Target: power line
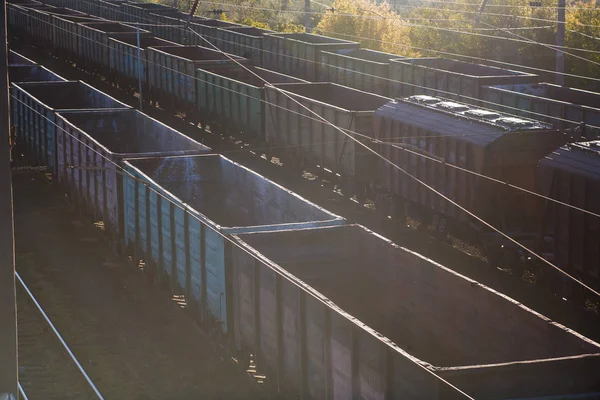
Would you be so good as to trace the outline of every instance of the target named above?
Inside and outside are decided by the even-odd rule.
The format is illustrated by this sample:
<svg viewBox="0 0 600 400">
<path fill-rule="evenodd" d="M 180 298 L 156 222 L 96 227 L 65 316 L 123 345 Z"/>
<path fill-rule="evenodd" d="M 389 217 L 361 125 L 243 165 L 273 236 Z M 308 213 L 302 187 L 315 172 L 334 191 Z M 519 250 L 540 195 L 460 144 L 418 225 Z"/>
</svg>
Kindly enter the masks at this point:
<svg viewBox="0 0 600 400">
<path fill-rule="evenodd" d="M 175 207 L 181 210 L 190 217 L 207 227 L 213 232 L 229 242 L 237 248 L 250 256 L 259 262 L 263 262 L 257 254 L 246 249 L 234 240 L 206 222 L 199 216 L 192 213 L 187 209 L 152 187 L 152 184 L 147 180 L 138 178 L 114 161 L 83 141 L 78 139 L 72 134 L 68 132 L 47 117 L 23 102 L 19 98 L 17 100 L 38 114 L 59 129 L 66 133 L 66 134 L 104 159 L 115 166 L 118 173 L 139 183 L 162 199 L 167 201 Z M 473 398 L 469 396 L 437 374 L 419 363 L 413 360 L 403 351 L 398 347 L 396 347 L 401 355 L 413 362 L 415 365 L 428 373 L 452 389 L 463 395 L 467 398 L 473 400 Z M 329 305 L 321 299 L 321 294 L 311 287 L 306 285 L 299 285 L 295 279 L 291 279 L 292 275 L 286 272 L 281 275 L 294 285 L 313 294 L 318 294 L 317 300 L 329 307 Z M 365 327 L 361 324 L 357 324 L 354 319 L 345 316 L 346 319 L 364 329 Z M 366 329 L 371 333 L 375 332 L 372 328 L 368 327 Z M 303 200 L 315 206 L 318 206 L 304 198 Z"/>
<path fill-rule="evenodd" d="M 234 8 L 255 9 L 255 10 L 279 12 L 302 14 L 306 14 L 306 11 L 286 10 L 282 10 L 271 8 L 247 6 L 224 2 L 220 2 L 205 0 L 200 0 L 201 3 L 214 4 L 219 4 Z M 506 17 L 536 21 L 550 22 L 556 24 L 556 20 L 547 19 L 528 16 L 521 16 L 512 14 L 508 14 L 487 12 L 484 12 L 480 15 Z M 479 11 L 456 10 L 452 10 L 419 6 L 403 5 L 404 8 L 411 8 L 419 10 L 426 10 L 442 12 L 452 11 L 458 14 L 467 14 L 478 15 Z M 336 10 L 336 14 L 343 16 L 370 19 L 403 19 L 401 15 L 387 17 L 379 15 L 375 15 L 353 14 L 341 12 Z M 327 12 L 323 12 L 315 11 L 309 13 L 313 15 L 331 15 Z M 600 28 L 600 25 L 595 25 L 578 23 L 577 25 L 580 26 Z"/>
<path fill-rule="evenodd" d="M 232 61 L 236 63 L 260 79 L 267 85 L 285 96 L 321 120 L 325 123 L 341 133 L 369 152 L 373 154 L 400 171 L 407 176 L 436 194 L 441 197 L 484 225 L 498 233 L 506 239 L 530 253 L 540 260 L 588 290 L 600 297 L 600 293 L 544 258 L 531 250 L 527 247 L 503 232 L 445 195 L 430 185 L 411 174 L 398 165 L 394 163 L 353 136 L 347 133 L 341 128 L 335 125 L 314 111 L 280 89 L 272 85 L 265 79 L 254 73 L 248 68 L 223 51 L 199 34 L 194 32 L 212 47 L 218 50 Z"/>
<path fill-rule="evenodd" d="M 549 197 L 509 183 L 469 170 L 447 162 L 446 160 L 441 160 L 444 165 L 477 175 L 478 177 L 483 178 L 512 187 L 516 189 L 576 210 L 598 217 L 600 217 L 600 215 L 592 212 Z M 416 153 L 396 142 L 386 142 L 383 138 L 375 140 L 369 136 L 347 129 L 345 131 L 351 134 L 356 135 L 383 145 L 390 145 L 395 147 L 418 155 L 421 157 L 429 158 L 434 161 L 440 162 L 439 158 L 431 158 L 421 153 Z M 194 76 L 189 75 L 165 66 L 154 64 L 156 66 L 179 74 L 190 78 L 246 97 L 253 98 L 252 96 L 227 87 L 221 86 Z M 283 109 L 289 112 L 315 121 L 319 121 L 318 119 L 289 109 L 262 99 L 257 99 L 261 102 L 270 106 Z M 442 136 L 433 136 L 420 136 L 394 137 L 395 140 L 424 138 L 437 139 Z M 283 148 L 298 147 L 298 145 L 290 146 L 278 146 L 269 148 Z M 468 97 L 470 99 L 500 105 L 500 104 Z M 446 135 L 442 137 L 457 136 L 466 137 L 474 135 Z M 336 66 L 337 68 L 352 72 L 356 72 L 352 70 Z M 385 79 L 370 74 L 362 73 L 375 78 Z M 427 88 L 421 85 L 409 84 L 421 88 Z M 562 119 L 555 117 L 554 118 L 571 123 L 572 121 Z M 507 108 L 518 110 L 517 108 L 507 106 Z M 104 43 L 97 42 L 99 45 L 106 46 Z M 325 143 L 315 143 L 315 145 L 326 144 L 330 142 Z M 389 79 L 385 80 L 396 82 L 401 82 Z M 448 94 L 453 94 L 449 92 L 439 91 Z M 596 128 L 600 128 L 592 125 L 587 125 Z M 538 115 L 545 116 L 543 114 Z"/>
<path fill-rule="evenodd" d="M 310 63 L 334 67 L 341 70 L 370 77 L 389 82 L 422 89 L 431 89 L 443 94 L 455 97 L 455 93 L 412 83 L 401 81 L 389 78 L 357 71 L 348 68 L 344 68 L 336 65 L 324 63 L 317 61 L 278 53 L 251 46 L 245 46 L 248 48 L 272 54 L 277 54 L 283 57 L 299 60 Z M 503 104 L 464 95 L 460 95 L 460 97 L 475 102 L 481 102 L 507 109 L 517 111 L 521 111 L 519 107 L 514 107 Z M 63 28 L 55 27 L 68 32 L 85 40 L 93 42 L 98 45 L 105 47 L 123 54 L 127 54 L 126 52 L 117 50 L 108 45 L 79 34 L 75 33 Z M 558 121 L 575 124 L 577 122 L 562 118 L 532 111 L 528 111 L 528 113 L 542 118 L 546 118 Z M 196 80 L 201 81 L 198 77 L 192 76 L 168 67 L 152 63 L 157 67 L 165 69 Z M 591 125 L 587 124 L 588 127 L 600 129 L 600 126 Z M 236 44 L 236 42 L 220 40 L 226 43 Z M 579 76 L 583 79 L 595 79 L 593 78 Z M 219 85 L 209 82 L 203 81 L 214 86 Z M 44 23 L 50 23 L 43 20 L 35 18 Z M 139 59 L 134 54 L 133 59 Z M 217 37 L 204 35 L 213 38 Z M 118 37 L 112 40 L 119 40 Z M 227 88 L 221 87 L 227 90 Z"/>
</svg>

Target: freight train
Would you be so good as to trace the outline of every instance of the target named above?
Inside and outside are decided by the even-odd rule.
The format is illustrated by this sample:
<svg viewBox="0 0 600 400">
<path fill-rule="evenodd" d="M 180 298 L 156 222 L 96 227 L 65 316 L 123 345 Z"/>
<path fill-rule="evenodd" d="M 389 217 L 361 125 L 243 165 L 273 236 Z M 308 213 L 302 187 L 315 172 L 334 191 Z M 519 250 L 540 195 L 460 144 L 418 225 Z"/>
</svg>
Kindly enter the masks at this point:
<svg viewBox="0 0 600 400">
<path fill-rule="evenodd" d="M 524 306 L 419 255 L 398 246 L 358 225 L 348 225 L 339 217 L 234 162 L 141 113 L 80 82 L 68 82 L 57 76 L 53 82 L 38 82 L 29 74 L 27 83 L 12 81 L 13 110 L 17 115 L 18 138 L 30 138 L 25 149 L 34 162 L 46 163 L 75 204 L 83 209 L 145 271 L 173 295 L 184 298 L 191 314 L 224 336 L 244 368 L 250 363 L 284 396 L 292 398 L 395 399 L 536 398 L 559 395 L 593 399 L 600 390 L 596 372 L 600 365 L 600 345 L 543 317 Z M 386 174 L 362 147 L 341 143 L 320 123 L 306 124 L 283 98 L 271 98 L 282 91 L 325 116 L 343 122 L 350 134 L 359 134 L 366 145 L 379 146 L 387 134 L 412 129 L 411 146 L 434 155 L 439 142 L 450 161 L 485 172 L 524 165 L 522 180 L 532 180 L 534 158 L 557 147 L 562 135 L 546 124 L 435 98 L 418 97 L 396 100 L 329 83 L 312 84 L 285 77 L 280 90 L 230 79 L 236 67 L 222 59 L 202 61 L 220 69 L 199 71 L 213 74 L 230 94 L 229 101 L 210 111 L 193 100 L 206 95 L 196 87 L 195 97 L 176 98 L 202 118 L 243 103 L 224 82 L 228 79 L 253 89 L 252 110 L 261 122 L 255 133 L 263 142 L 296 143 L 303 150 L 292 154 L 303 162 L 330 162 L 344 158 L 344 168 L 356 168 L 352 180 L 364 185 L 362 166 L 371 166 L 374 178 Z M 400 104 L 424 119 L 471 128 L 445 140 L 420 142 L 426 129 L 398 119 Z M 177 84 L 178 64 L 187 66 L 196 62 L 172 54 L 169 74 L 159 73 L 163 90 Z M 418 170 L 430 177 L 435 170 L 418 160 Z M 463 192 L 476 198 L 484 188 L 473 185 Z M 594 144 L 578 145 L 585 155 L 593 155 Z M 48 70 L 39 69 L 30 73 L 46 79 Z M 213 92 L 206 100 L 215 104 L 220 92 Z M 198 46 L 193 52 L 215 54 Z M 514 145 L 528 145 L 513 155 Z M 294 126 L 282 137 L 277 131 Z M 460 182 L 450 176 L 443 183 Z M 372 177 L 372 185 L 382 184 Z"/>
<path fill-rule="evenodd" d="M 199 18 L 189 21 L 196 35 L 181 35 L 183 16 L 170 12 L 162 15 L 159 7 L 141 12 L 129 22 L 145 24 L 139 29 L 112 21 L 96 22 L 70 21 L 46 8 L 54 28 L 69 32 L 77 46 L 54 43 L 54 50 L 70 53 L 70 58 L 136 89 L 141 84 L 144 100 L 185 113 L 188 120 L 238 134 L 283 159 L 286 164 L 304 169 L 318 167 L 321 173 L 328 173 L 347 194 L 374 201 L 384 218 L 401 220 L 410 215 L 443 235 L 451 229 L 484 246 L 494 263 L 507 263 L 503 259 L 518 254 L 497 236 L 484 231 L 478 224 L 412 181 L 387 164 L 381 164 L 366 146 L 402 161 L 411 174 L 432 182 L 444 175 L 444 183 L 435 188 L 539 252 L 559 260 L 559 265 L 596 284 L 600 268 L 600 259 L 592 244 L 581 247 L 576 239 L 563 240 L 557 224 L 543 224 L 549 214 L 554 222 L 564 206 L 538 201 L 502 184 L 509 183 L 539 192 L 566 203 L 583 203 L 578 194 L 556 188 L 558 171 L 535 166 L 564 155 L 561 146 L 573 141 L 592 142 L 596 135 L 598 94 L 538 83 L 536 75 L 450 60 L 393 58 L 389 54 L 360 50 L 357 43 L 310 34 L 278 34 Z M 15 33 L 38 37 L 45 32 L 38 28 L 39 5 L 28 9 L 24 3 L 9 6 L 9 21 Z M 579 211 L 571 210 L 569 228 L 575 230 L 569 237 L 595 237 L 594 222 L 579 223 Z M 427 126 L 402 122 L 402 106 L 434 122 Z M 482 184 L 476 175 L 459 173 L 445 162 L 503 182 Z M 491 98 L 509 106 L 518 116 L 489 109 Z M 408 155 L 405 150 L 381 143 L 392 137 L 417 154 Z M 206 44 L 202 37 L 220 48 L 225 47 L 234 53 L 226 55 L 211 48 L 186 43 Z M 306 111 L 306 106 L 345 131 L 348 136 Z M 569 169 L 574 177 L 587 176 L 590 172 L 580 165 Z M 156 23 L 165 33 L 162 39 L 150 36 Z M 359 89 L 326 82 L 310 82 L 325 79 L 337 80 Z M 163 29 L 169 17 L 175 30 Z M 567 103 L 575 101 L 581 93 L 581 104 Z M 440 162 L 422 161 L 431 156 Z M 77 6 L 58 2 L 54 6 Z M 535 257 L 521 253 L 523 260 Z M 124 7 L 120 12 L 132 19 Z M 592 210 L 593 203 L 581 208 Z M 347 74 L 332 73 L 343 69 Z M 403 100 L 392 100 L 401 94 Z M 174 45 L 169 40 L 183 41 Z"/>
<path fill-rule="evenodd" d="M 598 389 L 596 373 L 600 352 L 598 344 L 536 314 L 529 309 L 419 255 L 398 246 L 360 226 L 351 224 L 221 155 L 209 154 L 211 150 L 136 110 L 120 106 L 102 93 L 60 79 L 51 84 L 69 85 L 73 99 L 87 90 L 92 101 L 79 106 L 98 109 L 69 109 L 47 102 L 58 88 L 48 88 L 49 82 L 35 82 L 35 71 L 44 80 L 49 70 L 37 69 L 27 75 L 29 83 L 13 83 L 22 92 L 36 95 L 16 104 L 19 110 L 32 109 L 31 115 L 47 116 L 56 123 L 56 178 L 75 204 L 95 221 L 102 220 L 102 228 L 113 241 L 125 240 L 127 254 L 172 295 L 185 299 L 188 312 L 208 328 L 217 329 L 244 368 L 250 362 L 284 398 L 400 399 L 533 398 L 548 395 L 570 395 L 592 399 Z M 29 130 L 28 120 L 16 120 L 22 132 Z M 539 374 L 552 375 L 551 383 L 539 379 Z M 506 368 L 516 363 L 520 368 Z"/>
</svg>

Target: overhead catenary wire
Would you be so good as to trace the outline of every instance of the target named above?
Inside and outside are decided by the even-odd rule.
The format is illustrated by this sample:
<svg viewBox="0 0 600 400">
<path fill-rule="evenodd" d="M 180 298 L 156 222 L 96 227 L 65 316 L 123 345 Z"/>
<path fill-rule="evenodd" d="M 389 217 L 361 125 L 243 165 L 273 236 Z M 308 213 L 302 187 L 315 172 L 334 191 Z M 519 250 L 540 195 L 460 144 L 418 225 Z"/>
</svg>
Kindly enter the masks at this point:
<svg viewBox="0 0 600 400">
<path fill-rule="evenodd" d="M 86 372 L 54 325 L 30 290 L 25 283 L 19 274 L 15 271 L 15 276 L 46 322 L 69 356 L 98 399 L 102 400 L 104 399 L 89 376 Z"/>
<path fill-rule="evenodd" d="M 344 34 L 336 32 L 325 31 L 322 33 L 329 33 L 335 35 L 347 37 L 360 40 L 369 40 L 387 44 L 392 44 L 398 47 L 406 47 L 428 52 L 453 56 L 455 57 L 481 61 L 530 70 L 540 72 L 548 73 L 554 75 L 559 74 L 575 78 L 600 82 L 600 78 L 567 73 L 559 73 L 555 71 L 549 70 L 501 61 L 479 57 L 460 54 L 414 46 L 394 43 L 392 42 L 362 37 L 355 35 Z M 137 24 L 135 22 L 119 21 L 113 21 L 133 25 Z M 286 55 L 281 55 L 285 57 L 296 58 L 299 58 L 297 57 Z M 264 52 L 265 50 L 257 48 L 253 48 Z M 307 60 L 313 62 L 315 61 L 309 60 Z M 85 38 L 87 40 L 91 39 Z"/>
<path fill-rule="evenodd" d="M 439 196 L 475 219 L 487 227 L 498 233 L 506 239 L 534 256 L 568 278 L 600 297 L 600 293 L 575 277 L 560 268 L 540 255 L 533 251 L 472 212 L 465 207 L 459 204 L 441 192 L 430 185 L 411 174 L 407 171 L 368 146 L 344 131 L 345 130 L 332 123 L 293 97 L 271 84 L 265 79 L 256 74 L 237 60 L 221 50 L 216 46 L 196 32 L 192 31 L 208 43 L 212 47 L 218 50 L 232 61 L 236 63 L 260 79 L 266 84 L 278 91 L 300 106 L 320 119 L 326 124 L 337 130 L 344 135 L 369 152 L 373 154 L 400 171 L 405 175 Z"/>
<path fill-rule="evenodd" d="M 347 129 L 344 130 L 348 133 L 359 136 L 379 144 L 390 145 L 400 149 L 422 157 L 428 158 L 434 161 L 439 162 L 451 168 L 455 168 L 475 175 L 481 178 L 485 178 L 495 182 L 503 184 L 513 188 L 536 196 L 549 201 L 592 215 L 600 218 L 599 214 L 572 205 L 527 189 L 515 185 L 508 182 L 504 182 L 492 177 L 487 176 L 458 166 L 450 163 L 446 160 L 440 160 L 436 157 L 429 157 L 422 153 L 413 151 L 406 147 L 402 143 L 386 141 L 384 138 L 378 139 L 374 139 L 366 135 Z M 186 74 L 161 65 L 156 66 L 170 70 L 177 73 L 205 83 L 213 85 L 221 89 L 233 92 L 240 95 L 248 97 L 252 96 L 208 81 L 202 80 L 197 77 Z M 465 135 L 456 135 L 434 136 L 432 135 L 422 136 L 395 137 L 386 140 L 395 139 L 395 140 L 408 139 L 420 139 L 424 138 L 437 139 L 453 136 L 467 137 L 472 135 L 463 134 Z M 260 99 L 260 101 L 272 107 L 280 108 L 292 113 L 316 121 L 320 120 L 302 113 L 288 109 L 279 105 Z M 296 146 L 283 146 L 269 147 L 273 149 L 280 148 L 298 147 Z M 324 143 L 315 143 L 316 146 Z M 425 88 L 423 86 L 415 85 L 421 88 Z M 479 99 L 472 98 L 474 101 Z M 571 122 L 572 121 L 564 120 L 563 121 Z M 591 127 L 599 128 L 592 125 Z M 244 149 L 247 150 L 254 150 L 252 149 Z"/>
<path fill-rule="evenodd" d="M 406 82 L 350 69 L 331 64 L 324 64 L 346 72 L 350 72 L 385 81 L 392 83 L 396 83 L 407 86 L 423 89 L 435 90 L 436 92 L 455 97 L 455 93 L 439 89 L 432 88 L 422 85 Z M 508 110 L 521 111 L 520 108 L 498 103 L 488 100 L 481 99 L 465 95 L 459 95 L 460 98 L 479 103 L 483 103 L 501 107 Z M 196 77 L 163 65 L 153 64 L 157 67 L 175 72 L 183 76 L 231 91 L 234 90 L 220 86 L 212 82 L 209 82 Z M 299 60 L 310 63 L 322 65 L 323 63 L 313 60 L 267 51 L 261 48 L 246 46 L 247 47 L 256 50 L 273 54 L 278 54 L 278 56 Z M 550 119 L 563 122 L 570 124 L 578 124 L 576 122 L 563 118 L 540 113 L 533 111 L 528 111 L 528 113 L 537 117 Z M 111 48 L 110 46 L 82 35 L 67 30 L 63 28 L 57 28 L 68 32 L 85 40 L 91 41 L 100 46 Z M 585 125 L 591 128 L 600 129 L 600 126 L 589 124 Z M 127 54 L 126 52 L 113 49 L 123 54 Z M 245 94 L 237 92 L 247 97 L 253 96 Z M 236 43 L 234 42 L 221 40 L 227 43 Z M 137 55 L 132 55 L 133 59 L 137 59 Z M 114 39 L 118 41 L 118 37 Z M 47 23 L 46 21 L 40 20 L 41 21 Z M 270 104 L 274 106 L 278 105 Z"/>
<path fill-rule="evenodd" d="M 581 285 L 590 290 L 594 293 L 600 296 L 600 294 L 582 282 L 577 280 L 569 274 L 563 271 L 559 268 L 555 266 L 551 263 L 519 243 L 494 227 L 489 224 L 485 221 L 481 219 L 477 216 L 473 214 L 465 208 L 458 204 L 454 202 L 450 199 L 442 195 L 442 197 L 446 200 L 450 202 L 485 225 L 501 234 L 501 235 L 505 237 L 510 241 L 514 243 L 523 248 L 540 259 L 567 276 L 572 279 L 573 279 Z M 336 127 L 332 123 L 325 122 L 339 130 L 344 134 L 356 141 L 362 145 L 369 149 L 369 151 L 374 151 L 369 148 L 350 135 L 344 132 L 343 128 Z M 228 57 L 231 57 L 225 53 L 209 42 L 205 38 L 201 38 L 208 42 L 211 46 L 215 48 Z M 427 187 L 429 188 L 430 186 L 409 174 L 410 178 L 416 179 Z M 388 161 L 394 166 L 404 172 L 399 166 Z M 385 160 L 379 153 L 376 152 L 374 153 Z M 192 31 L 193 33 L 201 37 L 203 37 L 196 32 Z M 263 78 L 257 75 L 258 78 L 266 82 Z M 431 188 L 433 190 L 437 193 L 439 193 L 435 188 Z M 314 114 L 321 118 L 318 114 Z M 324 122 L 328 120 L 323 119 Z M 252 74 L 256 75 L 251 71 Z M 242 67 L 245 68 L 247 67 Z"/>
<path fill-rule="evenodd" d="M 250 251 L 242 246 L 230 237 L 224 234 L 214 227 L 206 223 L 200 216 L 190 212 L 190 211 L 153 187 L 151 183 L 134 175 L 116 162 L 98 151 L 91 146 L 65 130 L 49 118 L 35 110 L 25 103 L 20 102 L 30 108 L 56 127 L 64 132 L 79 143 L 115 166 L 118 173 L 139 183 L 143 184 L 145 188 L 182 211 L 190 217 L 202 224 L 237 248 L 253 258 L 259 262 L 263 261 L 258 255 Z M 469 399 L 474 400 L 474 399 L 446 380 L 420 363 L 414 362 L 408 353 L 394 345 L 396 350 L 404 357 L 413 362 L 413 364 L 434 377 L 452 389 L 460 393 Z M 294 285 L 301 289 L 317 295 L 317 300 L 322 303 L 331 308 L 338 309 L 336 305 L 326 304 L 319 292 L 310 287 L 298 284 L 289 272 L 285 271 L 281 271 L 284 278 Z M 343 314 L 346 319 L 352 323 L 361 326 L 354 318 Z M 367 332 L 374 336 L 377 336 L 368 328 Z"/>
<path fill-rule="evenodd" d="M 264 11 L 271 11 L 275 12 L 279 11 L 287 13 L 306 14 L 306 11 L 294 10 L 280 10 L 275 8 L 257 7 L 240 5 L 231 3 L 205 0 L 200 0 L 201 3 L 217 4 L 224 5 L 234 8 L 253 9 Z M 480 15 L 506 17 L 536 21 L 557 23 L 557 21 L 545 18 L 540 18 L 529 16 L 522 16 L 518 15 L 488 12 L 484 12 Z M 404 5 L 403 8 L 411 8 L 423 10 L 437 11 L 441 12 L 450 11 L 460 14 L 478 15 L 480 11 L 473 11 L 436 8 L 420 6 Z M 353 14 L 335 11 L 337 15 L 359 18 L 370 19 L 390 19 L 396 17 L 387 17 L 379 15 L 375 15 Z M 597 25 L 578 23 L 577 26 L 600 28 L 600 25 Z M 314 15 L 327 15 L 327 12 L 314 11 L 308 13 Z M 402 16 L 398 16 L 399 19 L 403 19 Z M 566 25 L 568 22 L 564 22 Z"/>
</svg>

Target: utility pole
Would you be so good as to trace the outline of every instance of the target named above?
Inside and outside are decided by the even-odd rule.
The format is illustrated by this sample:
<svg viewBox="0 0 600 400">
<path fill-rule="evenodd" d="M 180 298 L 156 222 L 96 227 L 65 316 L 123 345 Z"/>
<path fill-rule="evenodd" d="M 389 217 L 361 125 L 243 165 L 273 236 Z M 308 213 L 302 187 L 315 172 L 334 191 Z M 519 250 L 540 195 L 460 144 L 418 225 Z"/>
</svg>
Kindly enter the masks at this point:
<svg viewBox="0 0 600 400">
<path fill-rule="evenodd" d="M 565 0 L 558 0 L 558 11 L 557 28 L 557 32 L 556 43 L 558 47 L 556 53 L 556 84 L 563 86 L 564 84 L 564 57 L 563 48 L 565 44 L 565 10 L 566 4 Z"/>
<path fill-rule="evenodd" d="M 6 8 L 6 0 L 0 0 L 0 400 L 12 400 L 17 399 L 18 372 L 15 277 L 13 210 L 11 172 L 11 151 L 9 141 L 10 129 L 8 80 L 8 62 Z"/>
<path fill-rule="evenodd" d="M 309 33 L 311 29 L 311 0 L 305 0 L 305 19 L 304 24 L 305 28 L 305 32 Z"/>
</svg>

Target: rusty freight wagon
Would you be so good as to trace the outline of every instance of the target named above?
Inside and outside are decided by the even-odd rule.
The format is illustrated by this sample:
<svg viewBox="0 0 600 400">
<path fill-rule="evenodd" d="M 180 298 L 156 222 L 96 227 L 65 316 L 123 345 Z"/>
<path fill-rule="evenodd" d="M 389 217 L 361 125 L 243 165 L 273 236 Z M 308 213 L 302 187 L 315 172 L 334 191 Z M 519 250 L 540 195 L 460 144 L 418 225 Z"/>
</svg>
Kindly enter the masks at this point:
<svg viewBox="0 0 600 400">
<path fill-rule="evenodd" d="M 136 27 L 119 23 L 109 22 L 94 22 L 90 23 L 81 23 L 77 25 L 78 37 L 78 57 L 83 63 L 91 68 L 98 68 L 102 70 L 108 70 L 110 65 L 109 58 L 110 54 L 109 47 L 109 38 L 137 37 L 138 31 Z M 150 31 L 139 29 L 140 36 L 150 36 Z"/>
<path fill-rule="evenodd" d="M 584 132 L 580 132 L 585 138 L 592 139 L 600 137 L 600 94 L 579 89 L 560 86 L 548 83 L 541 83 L 537 84 L 522 84 L 487 86 L 483 87 L 481 91 L 482 105 L 490 107 L 527 117 L 545 121 L 560 129 L 573 129 L 583 122 L 586 126 Z"/>
<path fill-rule="evenodd" d="M 246 63 L 246 59 L 232 55 L 226 55 L 218 51 L 199 46 L 170 46 L 157 48 L 150 47 L 147 51 L 148 73 L 148 78 L 151 99 L 160 103 L 161 107 L 174 107 L 181 111 L 194 113 L 196 107 L 195 103 L 197 98 L 195 76 L 197 68 L 218 72 L 227 69 L 238 66 L 231 58 L 239 62 Z"/>
<path fill-rule="evenodd" d="M 215 32 L 216 38 L 214 44 L 221 50 L 226 52 L 247 58 L 255 65 L 262 65 L 263 50 L 263 43 L 264 35 L 270 33 L 276 33 L 269 30 L 254 27 L 244 26 L 238 27 L 230 27 L 220 28 Z"/>
<path fill-rule="evenodd" d="M 17 146 L 22 152 L 27 154 L 27 160 L 32 165 L 38 165 L 47 166 L 48 172 L 55 173 L 57 168 L 56 151 L 56 113 L 61 111 L 103 109 L 127 109 L 131 107 L 80 81 L 66 81 L 64 82 L 45 82 L 13 83 L 11 89 L 11 96 L 14 100 L 13 122 L 17 129 Z"/>
<path fill-rule="evenodd" d="M 210 152 L 211 149 L 203 145 L 162 123 L 136 110 L 127 110 L 111 111 L 97 110 L 93 111 L 74 111 L 57 114 L 57 175 L 59 183 L 66 189 L 73 203 L 79 208 L 103 224 L 105 233 L 110 237 L 118 250 L 122 247 L 123 239 L 123 175 L 122 168 L 124 159 L 139 157 L 160 157 L 172 155 L 192 155 Z"/>
<path fill-rule="evenodd" d="M 336 52 L 342 50 L 358 49 L 360 47 L 359 43 L 323 36 L 306 33 L 275 33 L 265 35 L 263 39 L 263 66 L 276 71 L 301 78 L 313 82 L 317 81 L 320 75 L 321 51 L 327 51 Z"/>
<path fill-rule="evenodd" d="M 261 141 L 264 130 L 265 104 L 264 79 L 270 83 L 296 83 L 305 81 L 258 67 L 248 67 L 250 71 L 240 67 L 236 67 L 216 72 L 200 69 L 196 69 L 197 99 L 197 111 L 203 123 L 208 123 L 211 127 L 216 126 L 227 130 L 242 132 L 247 135 L 247 140 L 256 140 Z"/>
<path fill-rule="evenodd" d="M 275 87 L 265 87 L 265 140 L 269 148 L 274 148 L 280 151 L 283 162 L 302 167 L 322 167 L 321 172 L 330 171 L 332 179 L 341 181 L 343 186 L 348 185 L 351 192 L 360 195 L 364 194 L 364 186 L 369 182 L 374 160 L 372 154 L 352 138 L 369 145 L 373 134 L 373 117 L 377 109 L 388 102 L 388 98 L 331 83 L 300 83 L 298 84 L 280 84 Z M 307 107 L 330 123 L 342 129 L 345 133 L 325 122 L 315 114 L 307 111 Z"/>
<path fill-rule="evenodd" d="M 229 278 L 230 242 L 225 236 L 236 233 L 343 224 L 344 220 L 250 170 L 220 155 L 200 155 L 202 156 L 130 159 L 125 163 L 126 171 L 135 177 L 124 176 L 125 239 L 128 249 L 134 253 L 134 259 L 140 259 L 164 281 L 170 282 L 174 294 L 184 294 L 188 305 L 201 316 L 215 322 L 215 327 L 223 332 L 229 331 Z"/>
<path fill-rule="evenodd" d="M 446 163 L 530 190 L 535 187 L 535 172 L 538 161 L 564 142 L 564 135 L 547 124 L 514 116 L 425 95 L 418 95 L 388 103 L 376 110 L 374 134 L 385 143 L 378 145 L 380 153 L 390 162 L 379 160 L 378 184 L 391 196 L 391 204 L 379 203 L 379 208 L 402 219 L 407 214 L 444 233 L 450 230 L 470 232 L 471 224 L 474 220 L 460 209 L 401 171 L 396 166 L 429 185 L 481 218 L 506 232 L 533 229 L 536 206 L 533 198 L 515 189 L 446 165 Z"/>
<path fill-rule="evenodd" d="M 392 84 L 390 77 L 390 65 L 392 59 L 400 59 L 399 55 L 385 53 L 367 49 L 354 49 L 352 50 L 341 50 L 337 52 L 323 51 L 321 53 L 322 68 L 321 71 L 321 80 L 340 84 L 367 92 L 378 94 L 385 96 L 390 96 L 392 92 L 391 88 Z"/>
<path fill-rule="evenodd" d="M 555 264 L 596 287 L 600 287 L 600 218 L 549 201 L 545 203 L 543 233 L 550 246 L 545 252 Z M 568 144 L 557 149 L 540 161 L 538 171 L 538 191 L 551 198 L 600 215 L 600 140 Z M 579 286 L 569 281 L 565 296 L 572 298 L 573 294 L 571 285 Z"/>
<path fill-rule="evenodd" d="M 137 36 L 124 36 L 126 37 L 109 38 L 110 66 L 110 72 L 113 77 L 116 78 L 120 85 L 128 85 L 132 86 L 137 90 L 141 80 L 143 94 L 148 93 L 149 88 L 148 83 L 148 47 L 173 46 L 178 46 L 178 44 L 152 36 L 140 36 L 139 41 L 139 60 L 138 57 L 138 40 Z"/>
<path fill-rule="evenodd" d="M 256 370 L 276 381 L 275 385 L 295 397 L 302 393 L 309 399 L 460 399 L 466 397 L 442 381 L 440 377 L 475 399 L 543 398 L 560 395 L 570 398 L 599 392 L 600 345 L 546 318 L 512 299 L 405 248 L 400 247 L 358 225 L 343 226 L 234 235 L 243 248 L 233 247 L 231 266 L 233 301 L 231 331 L 242 361 L 254 356 Z"/>
<path fill-rule="evenodd" d="M 441 58 L 419 58 L 415 59 L 402 59 L 392 60 L 391 66 L 392 92 L 391 97 L 406 97 L 416 94 L 422 94 L 460 99 L 468 103 L 475 104 L 480 97 L 482 86 L 509 84 L 534 83 L 539 79 L 537 75 L 495 67 Z"/>
</svg>

